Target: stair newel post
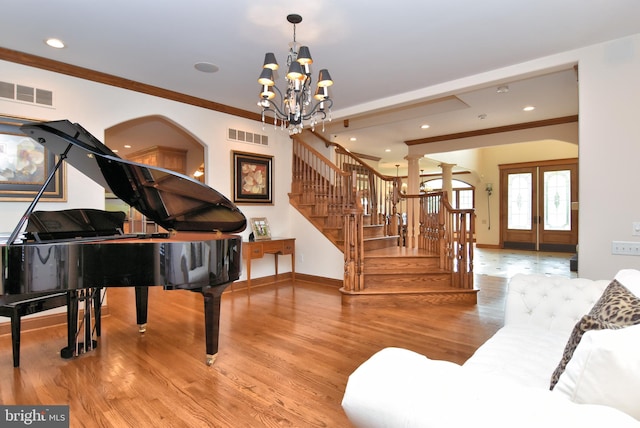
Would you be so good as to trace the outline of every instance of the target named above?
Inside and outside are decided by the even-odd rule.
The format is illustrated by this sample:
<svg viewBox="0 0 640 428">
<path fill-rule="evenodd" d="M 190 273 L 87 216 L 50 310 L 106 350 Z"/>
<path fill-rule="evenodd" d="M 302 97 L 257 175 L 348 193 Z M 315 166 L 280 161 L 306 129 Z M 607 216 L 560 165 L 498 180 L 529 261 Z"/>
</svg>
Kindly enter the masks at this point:
<svg viewBox="0 0 640 428">
<path fill-rule="evenodd" d="M 356 266 L 355 257 L 356 251 L 353 233 L 355 219 L 352 212 L 345 212 L 343 229 L 344 237 L 344 289 L 349 292 L 355 291 L 357 282 L 356 277 Z"/>
<path fill-rule="evenodd" d="M 354 215 L 355 219 L 355 223 L 354 227 L 356 246 L 355 250 L 356 268 L 356 289 L 359 291 L 364 289 L 364 210 L 362 204 L 362 198 L 360 193 L 356 192 L 355 183 L 357 179 L 356 171 L 354 171 L 351 176 L 352 190 L 350 193 L 354 195 L 355 203 L 351 206 L 355 207 L 355 211 Z"/>
<path fill-rule="evenodd" d="M 361 200 L 361 196 L 356 187 L 356 170 L 350 175 L 345 176 L 345 188 L 347 200 L 343 208 L 344 218 L 343 232 L 344 234 L 344 256 L 345 264 L 344 285 L 345 291 L 359 291 L 364 289 L 364 277 L 363 273 L 364 259 L 364 234 L 363 230 L 364 212 Z"/>
</svg>

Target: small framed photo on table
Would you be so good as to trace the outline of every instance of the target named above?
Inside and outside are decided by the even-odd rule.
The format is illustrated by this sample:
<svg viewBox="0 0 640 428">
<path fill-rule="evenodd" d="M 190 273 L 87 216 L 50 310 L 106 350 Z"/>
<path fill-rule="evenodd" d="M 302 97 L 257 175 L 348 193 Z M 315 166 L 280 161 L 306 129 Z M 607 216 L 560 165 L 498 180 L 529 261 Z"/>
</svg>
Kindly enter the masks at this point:
<svg viewBox="0 0 640 428">
<path fill-rule="evenodd" d="M 250 221 L 251 226 L 254 236 L 254 240 L 266 240 L 271 239 L 271 233 L 267 219 L 263 217 L 259 218 L 251 218 Z"/>
</svg>

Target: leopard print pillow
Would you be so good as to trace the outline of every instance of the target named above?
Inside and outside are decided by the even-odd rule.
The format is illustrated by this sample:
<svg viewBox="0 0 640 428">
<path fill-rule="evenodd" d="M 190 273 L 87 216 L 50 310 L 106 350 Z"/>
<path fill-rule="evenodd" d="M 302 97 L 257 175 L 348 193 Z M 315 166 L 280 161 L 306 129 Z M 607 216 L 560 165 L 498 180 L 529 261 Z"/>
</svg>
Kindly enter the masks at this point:
<svg viewBox="0 0 640 428">
<path fill-rule="evenodd" d="M 561 361 L 555 370 L 551 378 L 550 389 L 554 388 L 585 332 L 590 330 L 613 329 L 617 329 L 632 325 L 640 324 L 640 298 L 636 296 L 616 280 L 613 280 L 608 286 L 588 314 L 583 317 L 575 326 L 565 347 Z"/>
<path fill-rule="evenodd" d="M 561 375 L 564 371 L 580 341 L 585 332 L 591 330 L 614 329 L 622 328 L 622 326 L 600 320 L 590 315 L 584 315 L 581 319 L 575 326 L 565 347 L 560 363 L 556 368 L 551 378 L 550 390 L 553 390 Z"/>
<path fill-rule="evenodd" d="M 607 287 L 599 299 L 589 313 L 589 315 L 596 317 L 604 321 L 619 324 L 623 326 L 635 325 L 640 323 L 640 297 L 637 296 L 616 280 L 613 280 Z"/>
</svg>

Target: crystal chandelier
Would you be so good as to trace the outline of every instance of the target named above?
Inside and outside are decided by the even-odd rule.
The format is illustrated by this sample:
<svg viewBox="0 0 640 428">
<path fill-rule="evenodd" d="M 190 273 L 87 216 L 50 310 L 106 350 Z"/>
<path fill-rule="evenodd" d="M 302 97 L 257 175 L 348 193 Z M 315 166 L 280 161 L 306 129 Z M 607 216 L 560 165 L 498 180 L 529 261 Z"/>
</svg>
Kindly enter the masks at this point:
<svg viewBox="0 0 640 428">
<path fill-rule="evenodd" d="M 317 88 L 312 96 L 312 80 L 310 66 L 313 62 L 308 46 L 299 46 L 296 40 L 296 24 L 302 23 L 302 16 L 295 14 L 287 15 L 287 21 L 293 25 L 293 38 L 287 58 L 286 91 L 284 93 L 275 84 L 274 73 L 279 67 L 274 54 L 270 52 L 266 54 L 262 71 L 258 80 L 261 86 L 259 105 L 262 109 L 262 121 L 265 122 L 265 112 L 272 112 L 274 116 L 274 126 L 280 121 L 282 128 L 288 128 L 290 135 L 302 132 L 305 120 L 308 124 L 313 131 L 317 122 L 322 121 L 324 130 L 324 123 L 325 119 L 331 120 L 330 112 L 333 102 L 330 98 L 328 89 L 333 83 L 327 69 L 321 69 L 318 77 Z M 276 98 L 276 91 L 279 98 Z"/>
</svg>

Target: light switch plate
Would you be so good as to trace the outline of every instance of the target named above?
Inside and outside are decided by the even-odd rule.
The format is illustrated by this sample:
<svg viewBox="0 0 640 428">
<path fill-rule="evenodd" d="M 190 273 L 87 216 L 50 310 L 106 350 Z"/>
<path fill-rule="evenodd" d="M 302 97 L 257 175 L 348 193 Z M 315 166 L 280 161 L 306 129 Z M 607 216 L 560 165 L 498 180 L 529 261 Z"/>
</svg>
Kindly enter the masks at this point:
<svg viewBox="0 0 640 428">
<path fill-rule="evenodd" d="M 612 248 L 611 253 L 615 255 L 633 255 L 640 256 L 640 242 L 616 241 L 612 241 Z"/>
</svg>

